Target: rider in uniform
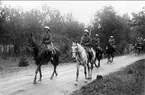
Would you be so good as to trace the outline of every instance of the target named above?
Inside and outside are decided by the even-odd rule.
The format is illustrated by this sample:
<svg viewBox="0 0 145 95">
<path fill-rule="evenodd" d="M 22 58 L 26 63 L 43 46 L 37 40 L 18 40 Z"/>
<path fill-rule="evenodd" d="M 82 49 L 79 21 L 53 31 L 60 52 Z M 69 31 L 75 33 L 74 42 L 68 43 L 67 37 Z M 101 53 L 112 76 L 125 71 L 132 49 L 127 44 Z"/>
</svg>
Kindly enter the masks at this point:
<svg viewBox="0 0 145 95">
<path fill-rule="evenodd" d="M 142 41 L 141 37 L 137 37 L 137 47 L 140 47 L 142 43 Z"/>
<path fill-rule="evenodd" d="M 52 35 L 50 31 L 50 28 L 47 26 L 45 26 L 44 29 L 45 33 L 42 34 L 42 42 L 45 46 L 45 50 L 47 51 L 51 51 L 52 57 L 51 55 L 51 60 L 53 60 L 53 56 L 55 53 L 55 52 L 52 42 Z"/>
<path fill-rule="evenodd" d="M 114 43 L 115 45 L 115 40 L 113 36 L 110 36 L 109 41 L 108 41 L 111 46 L 113 49 L 113 51 L 115 51 L 115 47 Z"/>
<path fill-rule="evenodd" d="M 99 35 L 97 34 L 96 34 L 94 39 L 92 40 L 92 44 L 94 48 L 100 52 L 101 52 L 100 41 Z"/>
<path fill-rule="evenodd" d="M 89 32 L 86 28 L 84 31 L 84 35 L 82 36 L 80 44 L 83 46 L 84 46 L 84 47 L 89 55 L 89 56 L 91 59 L 93 55 L 91 49 L 92 40 L 89 34 Z"/>
<path fill-rule="evenodd" d="M 110 36 L 109 42 L 112 47 L 114 48 L 115 40 L 113 36 Z"/>
<path fill-rule="evenodd" d="M 137 40 L 137 48 L 141 50 L 142 48 L 143 38 L 142 37 L 138 37 Z"/>
</svg>

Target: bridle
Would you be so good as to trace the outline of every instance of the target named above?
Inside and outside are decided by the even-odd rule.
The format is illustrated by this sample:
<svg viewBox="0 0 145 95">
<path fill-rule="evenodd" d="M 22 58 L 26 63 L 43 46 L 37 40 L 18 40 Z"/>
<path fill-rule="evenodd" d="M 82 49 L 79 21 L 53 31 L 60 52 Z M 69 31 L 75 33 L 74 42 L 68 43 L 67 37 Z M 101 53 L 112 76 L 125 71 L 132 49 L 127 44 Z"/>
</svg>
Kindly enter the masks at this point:
<svg viewBox="0 0 145 95">
<path fill-rule="evenodd" d="M 81 58 L 81 59 L 77 60 L 80 62 L 82 61 L 80 60 L 82 59 L 83 60 L 84 60 L 85 56 L 84 58 L 82 58 L 81 57 L 80 55 L 83 51 L 83 49 L 80 53 L 78 50 L 78 45 L 72 45 L 77 47 L 77 51 L 76 52 L 72 52 L 72 53 L 76 53 L 76 57 L 77 55 L 80 59 Z"/>
</svg>

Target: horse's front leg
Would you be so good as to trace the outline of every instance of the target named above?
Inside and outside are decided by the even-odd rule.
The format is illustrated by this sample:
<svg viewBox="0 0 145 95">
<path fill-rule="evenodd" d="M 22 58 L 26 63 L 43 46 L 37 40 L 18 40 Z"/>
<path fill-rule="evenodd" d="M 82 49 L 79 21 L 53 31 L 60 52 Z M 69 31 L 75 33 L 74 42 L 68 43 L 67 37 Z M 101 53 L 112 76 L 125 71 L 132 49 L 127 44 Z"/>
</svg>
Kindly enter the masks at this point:
<svg viewBox="0 0 145 95">
<path fill-rule="evenodd" d="M 96 61 L 98 58 L 97 53 L 94 61 L 95 67 L 99 68 L 98 67 L 96 64 Z"/>
<path fill-rule="evenodd" d="M 110 61 L 110 55 L 108 53 L 108 62 L 107 63 L 111 62 Z"/>
<path fill-rule="evenodd" d="M 37 74 L 40 68 L 41 64 L 40 63 L 37 67 L 36 72 L 35 70 L 35 75 L 33 83 L 36 84 L 37 82 L 36 83 L 37 75 Z"/>
<path fill-rule="evenodd" d="M 87 65 L 88 69 L 88 79 L 92 79 L 90 77 L 90 64 L 89 66 L 90 61 Z"/>
<path fill-rule="evenodd" d="M 78 82 L 79 70 L 80 65 L 78 64 L 77 63 L 77 67 L 76 78 L 76 82 Z"/>
<path fill-rule="evenodd" d="M 96 63 L 96 60 L 99 58 L 95 57 L 97 58 L 94 60 L 95 67 L 99 68 L 98 67 Z"/>
<path fill-rule="evenodd" d="M 114 56 L 112 53 L 112 59 L 111 64 L 113 62 Z"/>
<path fill-rule="evenodd" d="M 50 78 L 50 79 L 54 79 L 53 78 L 55 71 L 56 67 L 53 63 L 54 68 L 53 72 Z"/>
<path fill-rule="evenodd" d="M 87 70 L 85 69 L 87 69 L 85 64 L 84 69 L 85 79 L 87 79 Z"/>
<path fill-rule="evenodd" d="M 100 59 L 98 57 L 98 67 L 100 67 Z"/>
</svg>

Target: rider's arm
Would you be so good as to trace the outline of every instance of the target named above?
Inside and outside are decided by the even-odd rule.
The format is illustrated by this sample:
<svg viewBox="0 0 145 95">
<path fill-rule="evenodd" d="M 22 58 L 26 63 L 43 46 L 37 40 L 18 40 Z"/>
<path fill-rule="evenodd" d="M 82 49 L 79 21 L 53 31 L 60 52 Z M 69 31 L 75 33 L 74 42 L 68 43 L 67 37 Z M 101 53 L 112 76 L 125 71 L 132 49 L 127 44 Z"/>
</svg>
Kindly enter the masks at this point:
<svg viewBox="0 0 145 95">
<path fill-rule="evenodd" d="M 100 39 L 99 38 L 97 44 L 101 43 L 100 42 Z"/>
<path fill-rule="evenodd" d="M 113 39 L 112 43 L 115 44 L 115 40 Z"/>
<path fill-rule="evenodd" d="M 90 36 L 89 40 L 90 38 L 90 46 L 92 44 L 92 40 Z"/>
<path fill-rule="evenodd" d="M 89 39 L 88 43 L 86 43 L 86 45 L 91 46 L 92 44 L 92 40 L 90 36 Z"/>
<path fill-rule="evenodd" d="M 50 44 L 52 40 L 51 34 L 49 35 L 44 35 L 43 39 L 43 43 L 46 44 Z"/>
<path fill-rule="evenodd" d="M 32 36 L 32 40 L 35 42 L 36 42 L 36 38 L 35 40 L 34 36 Z"/>
<path fill-rule="evenodd" d="M 83 42 L 84 37 L 82 37 L 80 43 L 82 46 L 84 44 L 84 40 Z"/>
<path fill-rule="evenodd" d="M 45 34 L 42 34 L 42 43 L 45 44 Z"/>
</svg>

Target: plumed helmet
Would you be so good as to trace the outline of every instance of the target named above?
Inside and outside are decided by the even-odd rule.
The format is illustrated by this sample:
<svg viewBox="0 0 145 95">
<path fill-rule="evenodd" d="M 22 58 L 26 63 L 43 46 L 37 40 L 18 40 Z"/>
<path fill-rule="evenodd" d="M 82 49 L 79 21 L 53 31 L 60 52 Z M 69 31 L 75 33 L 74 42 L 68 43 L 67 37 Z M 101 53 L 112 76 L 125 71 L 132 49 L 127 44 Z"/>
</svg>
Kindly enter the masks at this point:
<svg viewBox="0 0 145 95">
<path fill-rule="evenodd" d="M 84 32 L 88 33 L 90 32 L 86 29 L 85 28 Z"/>
<path fill-rule="evenodd" d="M 97 34 L 94 36 L 98 37 L 100 35 Z"/>
<path fill-rule="evenodd" d="M 45 26 L 44 29 L 46 29 L 50 30 L 49 26 Z"/>
<path fill-rule="evenodd" d="M 110 36 L 110 38 L 113 38 L 113 36 Z"/>
</svg>

